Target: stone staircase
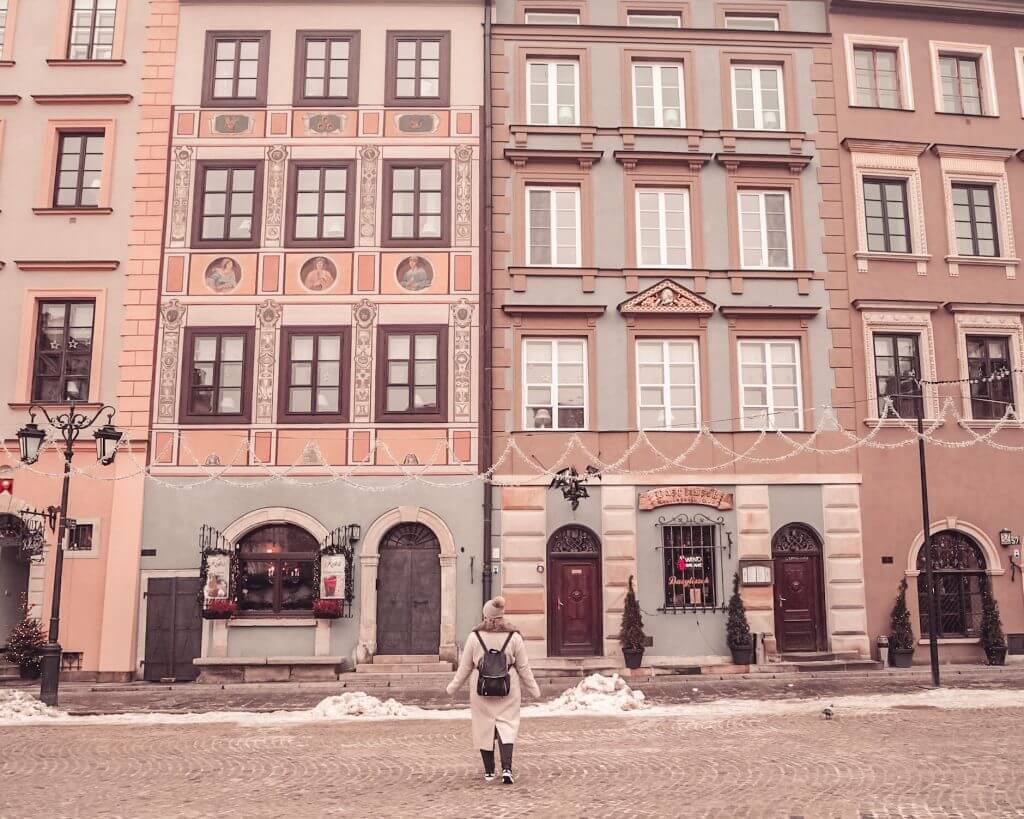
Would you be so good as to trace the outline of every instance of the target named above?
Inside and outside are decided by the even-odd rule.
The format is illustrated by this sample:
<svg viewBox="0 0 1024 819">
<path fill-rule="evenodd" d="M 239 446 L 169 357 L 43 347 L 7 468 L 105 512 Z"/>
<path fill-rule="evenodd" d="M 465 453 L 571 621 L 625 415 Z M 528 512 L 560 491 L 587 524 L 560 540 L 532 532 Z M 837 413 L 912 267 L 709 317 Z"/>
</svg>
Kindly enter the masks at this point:
<svg viewBox="0 0 1024 819">
<path fill-rule="evenodd" d="M 751 667 L 751 671 L 757 673 L 827 672 L 834 671 L 863 671 L 880 670 L 883 666 L 881 662 L 860 656 L 855 652 L 809 652 L 805 653 L 782 653 L 779 662 L 766 663 L 755 667 Z"/>
<path fill-rule="evenodd" d="M 439 655 L 375 655 L 370 662 L 357 664 L 354 673 L 342 673 L 339 678 L 343 683 L 354 688 L 367 689 L 398 687 L 437 689 L 443 691 L 444 687 L 451 679 L 454 670 L 452 662 L 441 661 Z"/>
</svg>

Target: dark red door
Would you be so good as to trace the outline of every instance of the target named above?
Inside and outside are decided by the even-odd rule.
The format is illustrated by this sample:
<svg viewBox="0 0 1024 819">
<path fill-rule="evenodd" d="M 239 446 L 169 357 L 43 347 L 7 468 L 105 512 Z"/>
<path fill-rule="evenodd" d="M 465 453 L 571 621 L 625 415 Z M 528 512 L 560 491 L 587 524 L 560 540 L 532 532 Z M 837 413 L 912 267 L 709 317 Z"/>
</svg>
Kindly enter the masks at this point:
<svg viewBox="0 0 1024 819">
<path fill-rule="evenodd" d="M 824 649 L 824 631 L 822 619 L 820 577 L 820 555 L 788 555 L 774 557 L 775 587 L 775 624 L 778 652 L 812 652 Z"/>
<path fill-rule="evenodd" d="M 550 652 L 552 656 L 594 656 L 602 653 L 600 560 L 592 558 L 553 558 L 551 562 L 552 573 L 549 598 Z"/>
<path fill-rule="evenodd" d="M 377 591 L 378 654 L 403 655 L 417 654 L 434 656 L 439 650 L 441 591 L 440 546 L 432 531 L 421 524 L 403 524 L 390 531 L 381 544 Z"/>
</svg>

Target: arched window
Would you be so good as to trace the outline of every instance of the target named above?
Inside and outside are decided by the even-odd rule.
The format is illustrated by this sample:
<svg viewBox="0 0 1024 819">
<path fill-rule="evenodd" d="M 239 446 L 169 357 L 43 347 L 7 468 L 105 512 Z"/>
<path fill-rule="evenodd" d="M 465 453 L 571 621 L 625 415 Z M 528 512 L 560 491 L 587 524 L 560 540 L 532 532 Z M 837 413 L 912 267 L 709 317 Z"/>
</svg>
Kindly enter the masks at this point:
<svg viewBox="0 0 1024 819">
<path fill-rule="evenodd" d="M 315 538 L 305 530 L 290 524 L 271 524 L 256 529 L 244 536 L 239 544 L 240 576 L 238 603 L 242 612 L 271 614 L 282 613 L 308 613 L 312 610 L 314 595 L 313 564 L 318 552 L 318 544 Z"/>
<path fill-rule="evenodd" d="M 978 635 L 981 620 L 983 584 L 987 581 L 985 560 L 981 549 L 970 537 L 958 531 L 947 530 L 932 535 L 932 560 L 938 611 L 937 637 L 973 637 Z M 925 569 L 925 554 L 923 546 L 917 557 L 919 601 L 921 632 L 924 636 L 930 634 L 929 607 Z"/>
</svg>

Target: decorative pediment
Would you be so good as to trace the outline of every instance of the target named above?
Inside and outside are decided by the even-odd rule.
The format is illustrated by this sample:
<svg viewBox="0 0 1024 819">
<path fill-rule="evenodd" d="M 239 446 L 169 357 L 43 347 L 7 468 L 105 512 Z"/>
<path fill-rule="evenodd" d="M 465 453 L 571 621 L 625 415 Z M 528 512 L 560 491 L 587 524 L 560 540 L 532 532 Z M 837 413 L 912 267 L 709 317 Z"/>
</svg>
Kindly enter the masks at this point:
<svg viewBox="0 0 1024 819">
<path fill-rule="evenodd" d="M 618 306 L 619 312 L 624 315 L 673 314 L 685 315 L 708 316 L 714 313 L 716 306 L 709 301 L 669 279 L 665 279 L 624 302 Z"/>
</svg>

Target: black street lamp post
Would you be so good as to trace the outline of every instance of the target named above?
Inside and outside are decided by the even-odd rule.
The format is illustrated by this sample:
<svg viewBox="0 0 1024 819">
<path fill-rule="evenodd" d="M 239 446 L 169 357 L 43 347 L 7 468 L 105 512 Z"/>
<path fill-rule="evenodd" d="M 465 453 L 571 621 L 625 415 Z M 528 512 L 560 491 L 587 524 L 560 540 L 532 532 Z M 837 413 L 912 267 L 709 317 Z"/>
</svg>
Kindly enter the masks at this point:
<svg viewBox="0 0 1024 819">
<path fill-rule="evenodd" d="M 103 406 L 91 417 L 77 411 L 76 404 L 72 403 L 66 412 L 52 417 L 43 406 L 30 406 L 30 422 L 18 432 L 21 461 L 28 465 L 36 463 L 48 434 L 35 423 L 36 412 L 42 413 L 51 428 L 58 432 L 64 443 L 63 455 L 64 463 L 62 493 L 59 511 L 59 525 L 55 556 L 54 576 L 48 636 L 48 641 L 41 648 L 41 680 L 40 697 L 45 704 L 52 706 L 57 704 L 61 655 L 62 650 L 58 641 L 62 582 L 63 552 L 69 545 L 68 541 L 74 524 L 68 517 L 68 507 L 72 459 L 74 455 L 74 445 L 84 431 L 94 425 L 101 414 L 108 412 L 107 423 L 93 432 L 99 462 L 104 465 L 112 464 L 123 433 L 113 427 L 114 407 Z"/>
</svg>

